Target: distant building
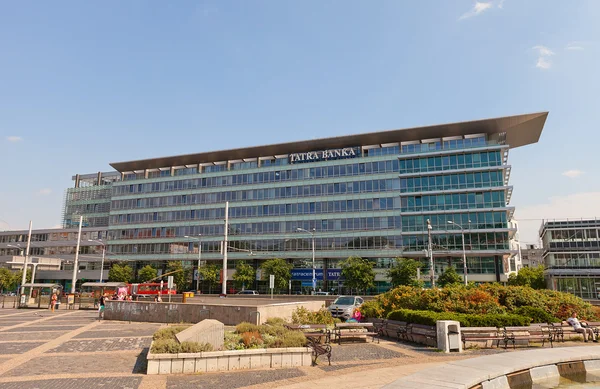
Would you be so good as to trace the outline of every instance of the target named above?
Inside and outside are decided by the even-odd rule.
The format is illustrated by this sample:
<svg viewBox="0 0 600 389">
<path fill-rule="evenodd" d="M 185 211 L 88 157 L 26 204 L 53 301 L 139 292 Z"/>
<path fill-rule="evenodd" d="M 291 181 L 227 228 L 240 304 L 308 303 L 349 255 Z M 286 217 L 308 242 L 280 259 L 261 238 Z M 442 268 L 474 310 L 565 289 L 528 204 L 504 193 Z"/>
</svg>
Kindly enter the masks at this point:
<svg viewBox="0 0 600 389">
<path fill-rule="evenodd" d="M 112 184 L 121 179 L 121 174 L 117 172 L 99 172 L 91 174 L 78 175 L 73 176 L 74 187 L 66 189 L 62 217 L 62 222 L 63 228 L 75 228 L 79 226 L 80 217 L 83 217 L 82 227 L 108 227 L 112 190 Z"/>
<path fill-rule="evenodd" d="M 545 221 L 540 229 L 540 236 L 542 240 L 544 249 L 544 261 L 546 268 L 545 273 L 549 288 L 560 291 L 569 292 L 585 299 L 600 299 L 600 219 L 587 219 L 582 220 L 561 220 Z"/>
<path fill-rule="evenodd" d="M 521 258 L 523 267 L 529 267 L 534 268 L 544 264 L 544 249 L 532 244 L 527 244 L 526 247 L 521 249 Z"/>
</svg>

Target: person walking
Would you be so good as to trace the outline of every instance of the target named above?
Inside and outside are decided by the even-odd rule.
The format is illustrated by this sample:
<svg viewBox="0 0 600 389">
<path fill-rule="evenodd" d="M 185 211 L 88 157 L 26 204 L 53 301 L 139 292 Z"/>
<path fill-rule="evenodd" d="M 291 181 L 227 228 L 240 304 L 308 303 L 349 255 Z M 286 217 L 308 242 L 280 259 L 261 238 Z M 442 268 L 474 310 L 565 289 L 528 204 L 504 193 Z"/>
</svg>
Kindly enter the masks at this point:
<svg viewBox="0 0 600 389">
<path fill-rule="evenodd" d="M 566 321 L 573 327 L 575 331 L 579 333 L 583 333 L 584 342 L 588 342 L 591 338 L 593 342 L 599 342 L 592 328 L 588 328 L 587 323 L 584 321 L 580 322 L 577 318 L 577 312 L 573 312 L 572 316 Z"/>
<path fill-rule="evenodd" d="M 54 312 L 57 299 L 56 293 L 53 293 L 51 297 L 50 304 L 51 312 Z"/>
</svg>

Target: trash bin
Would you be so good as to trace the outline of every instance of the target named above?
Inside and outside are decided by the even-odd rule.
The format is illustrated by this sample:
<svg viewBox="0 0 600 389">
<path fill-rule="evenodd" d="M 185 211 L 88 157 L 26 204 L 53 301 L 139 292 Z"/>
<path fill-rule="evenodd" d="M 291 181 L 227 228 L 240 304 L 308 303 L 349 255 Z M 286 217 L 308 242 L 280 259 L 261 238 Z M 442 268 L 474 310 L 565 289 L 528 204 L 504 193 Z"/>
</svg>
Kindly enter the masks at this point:
<svg viewBox="0 0 600 389">
<path fill-rule="evenodd" d="M 462 343 L 461 338 L 460 323 L 457 321 L 445 320 L 441 320 L 436 322 L 437 342 L 437 348 L 447 353 L 452 352 L 462 352 Z"/>
</svg>

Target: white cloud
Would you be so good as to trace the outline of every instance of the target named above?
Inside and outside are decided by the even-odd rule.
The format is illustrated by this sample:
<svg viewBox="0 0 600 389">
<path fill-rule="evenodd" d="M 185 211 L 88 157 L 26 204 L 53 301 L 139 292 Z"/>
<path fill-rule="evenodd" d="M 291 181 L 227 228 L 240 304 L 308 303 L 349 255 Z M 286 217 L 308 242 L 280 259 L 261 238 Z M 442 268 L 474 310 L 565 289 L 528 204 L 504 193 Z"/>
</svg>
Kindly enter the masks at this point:
<svg viewBox="0 0 600 389">
<path fill-rule="evenodd" d="M 584 192 L 563 196 L 556 196 L 548 198 L 545 203 L 523 207 L 517 207 L 515 213 L 515 219 L 519 222 L 520 238 L 521 242 L 533 243 L 537 243 L 539 240 L 538 232 L 543 220 L 554 219 L 591 219 L 596 218 L 600 219 L 600 192 Z"/>
<path fill-rule="evenodd" d="M 573 170 L 569 170 L 562 173 L 562 175 L 571 178 L 576 178 L 584 174 L 584 172 L 580 170 L 574 169 Z"/>
<path fill-rule="evenodd" d="M 497 7 L 501 9 L 503 8 L 503 5 L 505 0 L 500 0 L 498 3 Z"/>
<path fill-rule="evenodd" d="M 531 49 L 538 51 L 538 58 L 536 63 L 536 67 L 544 70 L 548 69 L 552 66 L 552 62 L 550 61 L 549 57 L 555 55 L 553 51 L 545 46 L 537 45 Z"/>
<path fill-rule="evenodd" d="M 52 193 L 52 190 L 49 188 L 44 188 L 38 191 L 38 195 L 40 195 L 44 196 L 48 195 Z"/>
<path fill-rule="evenodd" d="M 567 50 L 571 50 L 575 51 L 580 50 L 584 50 L 583 44 L 582 46 L 580 42 L 569 42 L 565 48 Z"/>
<path fill-rule="evenodd" d="M 476 16 L 489 9 L 492 8 L 492 2 L 480 2 L 476 1 L 472 9 L 467 12 L 458 18 L 461 20 Z"/>
<path fill-rule="evenodd" d="M 10 142 L 18 142 L 23 140 L 23 138 L 19 136 L 7 136 L 6 139 Z"/>
</svg>

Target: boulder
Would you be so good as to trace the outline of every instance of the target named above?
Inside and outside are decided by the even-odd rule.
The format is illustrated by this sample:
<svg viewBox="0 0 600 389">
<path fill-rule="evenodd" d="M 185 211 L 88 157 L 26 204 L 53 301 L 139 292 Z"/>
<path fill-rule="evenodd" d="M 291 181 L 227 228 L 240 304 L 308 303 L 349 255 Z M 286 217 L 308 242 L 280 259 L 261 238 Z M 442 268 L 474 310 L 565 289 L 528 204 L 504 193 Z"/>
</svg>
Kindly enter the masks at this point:
<svg viewBox="0 0 600 389">
<path fill-rule="evenodd" d="M 224 324 L 216 320 L 210 319 L 206 319 L 198 323 L 175 335 L 177 339 L 180 343 L 187 341 L 202 343 L 208 343 L 212 345 L 214 350 L 222 350 L 224 343 Z"/>
</svg>

